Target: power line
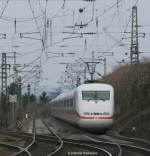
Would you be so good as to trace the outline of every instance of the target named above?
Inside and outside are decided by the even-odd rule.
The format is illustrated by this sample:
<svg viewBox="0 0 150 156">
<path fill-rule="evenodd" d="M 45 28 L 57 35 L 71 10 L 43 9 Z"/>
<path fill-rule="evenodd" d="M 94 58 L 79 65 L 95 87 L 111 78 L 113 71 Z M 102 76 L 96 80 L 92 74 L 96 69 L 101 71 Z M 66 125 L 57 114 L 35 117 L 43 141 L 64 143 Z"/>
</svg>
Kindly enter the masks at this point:
<svg viewBox="0 0 150 156">
<path fill-rule="evenodd" d="M 37 19 L 34 14 L 34 10 L 32 9 L 31 2 L 30 1 L 32 0 L 28 0 L 28 3 L 33 16 L 37 29 L 37 30 L 40 34 L 40 38 L 42 42 L 42 46 L 44 46 L 44 45 L 41 32 L 40 27 L 39 27 Z"/>
<path fill-rule="evenodd" d="M 0 19 L 2 17 L 4 13 L 7 8 L 8 4 L 10 0 L 7 0 L 3 9 L 0 15 Z"/>
</svg>

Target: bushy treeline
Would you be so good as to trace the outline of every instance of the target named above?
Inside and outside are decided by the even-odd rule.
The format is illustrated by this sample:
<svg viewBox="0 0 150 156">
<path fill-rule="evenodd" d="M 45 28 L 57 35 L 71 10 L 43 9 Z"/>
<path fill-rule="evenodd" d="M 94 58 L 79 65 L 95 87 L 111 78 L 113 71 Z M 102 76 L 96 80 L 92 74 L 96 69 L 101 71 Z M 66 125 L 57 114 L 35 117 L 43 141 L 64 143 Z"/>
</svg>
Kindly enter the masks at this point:
<svg viewBox="0 0 150 156">
<path fill-rule="evenodd" d="M 139 111 L 141 111 L 145 109 L 150 106 L 150 63 L 141 63 L 137 65 L 126 65 L 118 68 L 112 73 L 98 81 L 101 82 L 109 83 L 114 86 L 115 92 L 115 109 L 117 114 L 125 115 L 126 114 L 131 114 L 132 112 L 132 115 Z"/>
</svg>

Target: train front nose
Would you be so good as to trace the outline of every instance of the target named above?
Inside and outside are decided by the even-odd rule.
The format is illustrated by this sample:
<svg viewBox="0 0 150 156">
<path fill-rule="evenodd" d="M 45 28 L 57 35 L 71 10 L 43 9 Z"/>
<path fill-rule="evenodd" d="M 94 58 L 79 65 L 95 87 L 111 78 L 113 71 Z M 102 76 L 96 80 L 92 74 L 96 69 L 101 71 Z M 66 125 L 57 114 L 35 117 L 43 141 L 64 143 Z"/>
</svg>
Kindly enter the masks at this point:
<svg viewBox="0 0 150 156">
<path fill-rule="evenodd" d="M 111 116 L 80 116 L 80 120 L 79 118 L 78 123 L 79 127 L 89 129 L 103 129 L 107 128 L 111 126 L 113 122 L 113 117 Z"/>
<path fill-rule="evenodd" d="M 113 91 L 107 86 L 102 87 L 104 88 L 95 88 L 95 90 L 91 90 L 91 87 L 90 90 L 82 90 L 82 95 L 79 100 L 80 106 L 78 110 L 78 111 L 80 115 L 79 126 L 83 128 L 96 129 L 104 129 L 110 127 L 113 122 L 114 103 L 113 98 Z"/>
<path fill-rule="evenodd" d="M 79 113 L 80 113 L 79 118 L 80 116 L 79 122 L 79 126 L 83 128 L 96 129 L 105 129 L 111 126 L 113 122 L 113 107 L 109 101 L 97 101 L 99 102 L 92 101 L 88 102 L 84 101 L 86 102 L 82 103 L 82 106 L 84 105 L 86 107 L 82 107 L 82 108 Z"/>
</svg>

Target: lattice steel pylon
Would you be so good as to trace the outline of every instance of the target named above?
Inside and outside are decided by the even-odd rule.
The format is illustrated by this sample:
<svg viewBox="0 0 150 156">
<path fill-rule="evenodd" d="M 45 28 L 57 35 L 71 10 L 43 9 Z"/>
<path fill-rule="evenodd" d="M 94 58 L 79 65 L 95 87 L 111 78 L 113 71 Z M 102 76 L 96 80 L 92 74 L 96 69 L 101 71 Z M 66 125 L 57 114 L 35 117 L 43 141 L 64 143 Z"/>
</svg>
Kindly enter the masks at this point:
<svg viewBox="0 0 150 156">
<path fill-rule="evenodd" d="M 133 6 L 132 9 L 132 24 L 131 39 L 131 47 L 130 56 L 131 64 L 135 64 L 139 63 L 139 50 L 138 35 L 138 19 L 137 10 L 137 6 Z"/>
<path fill-rule="evenodd" d="M 132 9 L 132 24 L 131 41 L 131 48 L 130 57 L 131 65 L 129 69 L 129 98 L 130 96 L 129 101 L 128 106 L 127 104 L 128 109 L 133 109 L 133 107 L 134 99 L 139 97 L 139 92 L 140 88 L 139 87 L 140 81 L 139 77 L 140 73 L 139 66 L 139 44 L 138 39 L 139 35 L 138 30 L 138 21 L 137 6 L 133 6 Z"/>
<path fill-rule="evenodd" d="M 1 78 L 1 126 L 3 127 L 7 126 L 7 108 L 6 104 L 7 105 L 6 101 L 7 95 L 7 68 L 6 57 L 6 53 L 2 53 L 2 58 L 1 71 L 1 75 L 2 73 Z"/>
<path fill-rule="evenodd" d="M 2 87 L 1 85 L 2 89 L 2 93 L 6 95 L 7 93 L 7 68 L 6 57 L 6 53 L 2 53 L 2 63 L 1 67 L 2 71 Z"/>
<path fill-rule="evenodd" d="M 7 69 L 9 69 L 6 58 L 6 53 L 2 53 L 2 58 L 1 71 L 1 75 L 2 73 L 1 78 L 1 106 L 0 110 L 1 108 L 1 114 L 0 112 L 1 118 L 0 117 L 1 122 L 1 126 L 3 127 L 6 127 L 8 124 L 8 119 L 9 113 L 8 102 L 7 87 Z"/>
</svg>

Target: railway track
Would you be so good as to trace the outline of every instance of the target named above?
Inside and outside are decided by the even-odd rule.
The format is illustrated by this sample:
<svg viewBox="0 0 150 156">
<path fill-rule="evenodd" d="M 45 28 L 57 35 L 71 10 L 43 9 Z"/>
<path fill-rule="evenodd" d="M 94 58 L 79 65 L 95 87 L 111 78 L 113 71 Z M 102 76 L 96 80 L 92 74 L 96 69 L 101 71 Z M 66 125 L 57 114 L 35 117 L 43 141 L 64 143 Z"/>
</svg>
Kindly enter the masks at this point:
<svg viewBox="0 0 150 156">
<path fill-rule="evenodd" d="M 68 139 L 62 138 L 63 142 L 63 146 L 59 151 L 58 149 L 59 145 L 58 145 L 59 143 L 55 136 L 46 134 L 48 135 L 36 135 L 36 136 L 38 142 L 43 142 L 51 144 L 54 144 L 58 146 L 52 148 L 55 149 L 55 153 L 52 149 L 53 152 L 49 153 L 49 155 L 55 155 L 55 154 L 59 155 L 63 155 L 68 153 L 73 154 L 77 153 L 77 152 L 81 154 L 82 151 L 83 155 L 85 153 L 95 153 L 95 155 L 98 155 L 97 151 L 105 156 L 113 156 L 115 155 L 110 152 L 106 150 L 108 149 L 103 148 L 103 145 L 105 144 L 100 145 L 99 143 L 99 145 L 87 140 L 88 141 L 83 140 L 85 141 L 70 139 Z M 27 133 L 21 133 L 11 132 L 10 135 L 26 138 L 32 138 L 32 135 Z M 69 149 L 72 149 L 72 151 L 69 151 Z M 83 149 L 85 150 L 82 150 Z"/>
<path fill-rule="evenodd" d="M 36 134 L 35 129 L 35 120 L 33 120 L 33 133 L 31 137 L 30 138 L 31 142 L 27 141 L 29 142 L 28 145 L 27 145 L 24 147 L 21 146 L 23 145 L 16 145 L 4 142 L 0 142 L 0 145 L 3 146 L 7 147 L 9 150 L 11 148 L 12 150 L 12 148 L 16 151 L 14 152 L 13 150 L 12 154 L 9 155 L 13 156 L 17 156 L 23 153 L 29 156 L 31 156 L 32 155 L 30 151 L 29 150 L 35 142 L 35 132 Z M 11 136 L 12 135 L 8 132 L 0 132 L 2 133 L 6 135 L 7 135 Z M 22 138 L 19 134 L 17 137 Z M 28 138 L 24 138 L 25 140 Z"/>
<path fill-rule="evenodd" d="M 125 140 L 118 140 L 117 142 L 115 137 L 113 138 L 109 138 L 105 139 L 109 142 L 104 141 L 107 143 L 111 145 L 111 144 L 115 144 L 115 143 L 120 146 L 120 152 L 118 152 L 118 156 L 135 156 L 133 155 L 138 156 L 136 155 L 141 156 L 148 156 L 150 155 L 150 151 L 148 147 L 146 148 L 143 147 L 143 145 L 139 145 L 139 144 L 132 142 L 133 143 L 129 142 L 126 141 L 125 143 Z M 96 137 L 92 138 L 94 137 L 87 136 L 88 139 L 93 141 L 94 142 L 100 143 L 102 142 L 101 139 L 103 138 Z"/>
<path fill-rule="evenodd" d="M 92 141 L 95 147 L 102 147 L 108 151 L 113 155 L 120 156 L 139 156 L 149 156 L 150 154 L 150 143 L 143 140 L 141 140 L 133 138 L 129 138 L 121 136 L 116 135 L 104 135 L 106 137 L 102 137 L 103 135 L 99 135 L 101 136 L 91 134 L 91 133 L 86 132 L 84 133 L 86 138 L 91 141 L 89 144 L 92 144 Z M 69 127 L 68 125 L 67 129 Z M 95 141 L 95 145 L 94 143 Z M 75 128 L 76 130 L 76 127 Z"/>
<path fill-rule="evenodd" d="M 145 156 L 150 155 L 150 142 L 140 139 L 134 138 L 125 137 L 121 135 L 117 134 L 119 135 L 108 134 L 106 135 L 110 138 L 109 139 L 111 138 L 120 144 L 122 147 L 127 149 L 130 150 L 134 149 L 135 150 L 142 154 L 147 155 Z"/>
<path fill-rule="evenodd" d="M 90 141 L 70 139 L 66 139 L 59 136 L 55 133 L 53 129 L 51 129 L 47 123 L 43 121 L 44 124 L 47 129 L 48 129 L 49 133 L 50 134 L 44 135 L 40 135 L 36 133 L 35 137 L 36 143 L 36 144 L 40 144 L 43 142 L 47 144 L 51 145 L 51 149 L 49 150 L 49 154 L 47 151 L 46 155 L 49 156 L 56 155 L 54 156 L 74 155 L 95 155 L 110 156 L 114 156 L 114 153 L 110 152 L 111 151 L 103 147 L 103 145 L 97 144 L 96 142 L 96 144 Z M 32 139 L 33 135 L 33 134 L 24 133 L 20 132 L 21 133 L 15 132 L 10 132 L 6 134 L 8 134 L 12 136 L 19 137 L 26 139 Z M 21 150 L 20 153 L 26 150 L 26 151 L 30 152 L 30 155 L 38 155 L 33 153 L 35 152 L 33 150 L 29 151 L 29 148 L 25 147 L 27 148 Z M 42 147 L 40 150 L 41 153 L 42 149 Z M 38 153 L 40 152 L 36 149 L 38 152 Z M 33 148 L 32 149 L 36 147 L 31 147 Z M 33 144 L 31 145 L 33 146 Z M 15 154 L 18 154 L 19 152 L 18 153 Z"/>
<path fill-rule="evenodd" d="M 93 155 L 112 156 L 112 154 L 105 149 L 104 148 L 93 145 L 90 142 L 86 141 L 81 141 L 70 139 L 66 139 L 59 137 L 43 120 L 43 122 L 45 126 L 49 131 L 49 134 L 45 135 L 38 135 L 36 132 L 36 126 L 34 121 L 33 126 L 33 132 L 32 134 L 19 132 L 5 132 L 5 134 L 10 136 L 22 138 L 32 140 L 30 144 L 29 143 L 26 147 L 22 147 L 18 146 L 19 151 L 13 154 L 12 155 L 12 156 L 23 155 L 34 155 L 38 156 L 38 154 L 37 153 L 39 153 L 39 156 L 44 155 L 43 152 L 43 148 L 42 150 L 41 144 L 44 143 L 48 145 L 51 145 L 51 147 L 47 153 L 46 154 L 47 156 L 51 156 L 53 155 L 57 156 L 72 155 Z M 40 146 L 40 150 L 36 148 L 38 143 Z M 37 152 L 36 153 L 34 152 L 34 147 Z"/>
<path fill-rule="evenodd" d="M 36 140 L 35 141 L 36 134 L 35 121 L 35 119 L 33 119 L 33 127 L 32 132 L 33 134 L 31 143 L 29 143 L 26 147 L 22 148 L 23 149 L 18 152 L 12 155 L 13 156 L 15 156 L 20 155 L 20 154 L 25 152 L 30 156 L 32 155 L 30 151 L 29 153 L 29 149 L 32 147 Z"/>
<path fill-rule="evenodd" d="M 34 118 L 33 120 L 32 133 L 16 132 L 2 132 L 1 130 L 1 134 L 2 134 L 6 135 L 10 137 L 23 138 L 24 140 L 30 140 L 30 142 L 28 141 L 28 142 L 24 147 L 20 146 L 12 145 L 13 144 L 4 143 L 0 142 L 0 145 L 7 146 L 8 148 L 12 148 L 16 149 L 16 152 L 12 152 L 14 153 L 10 155 L 12 156 L 16 156 L 20 155 L 22 156 L 26 155 L 33 156 L 31 155 L 39 156 L 43 155 L 44 152 L 50 143 L 53 144 L 51 148 L 51 152 L 49 152 L 50 150 L 46 151 L 46 155 L 50 155 L 49 156 L 53 155 L 58 152 L 60 148 L 61 150 L 62 142 L 57 134 L 54 135 L 54 132 L 52 137 L 53 139 L 51 142 L 50 140 L 43 144 L 44 141 L 42 139 L 38 139 L 41 137 L 39 135 L 38 137 L 36 126 Z M 61 146 L 57 145 L 59 144 L 59 141 L 61 141 Z M 56 140 L 56 136 L 57 138 L 59 140 Z M 54 139 L 55 137 L 55 141 Z M 39 147 L 41 148 L 38 148 Z M 57 150 L 54 150 L 55 149 Z M 51 154 L 48 154 L 49 153 Z"/>
<path fill-rule="evenodd" d="M 64 154 L 69 155 L 74 155 L 72 154 L 81 155 L 88 155 L 86 154 L 91 155 L 89 154 L 93 155 L 96 154 L 94 155 L 98 155 L 100 154 L 106 156 L 112 156 L 112 154 L 108 151 L 105 149 L 101 147 L 101 148 L 97 146 L 97 147 L 94 145 L 88 142 L 83 141 L 83 142 L 77 140 L 69 139 L 60 138 L 55 132 L 51 130 L 48 124 L 43 120 L 43 122 L 48 129 L 50 133 L 54 134 L 58 139 L 60 144 L 56 150 L 48 155 L 49 156 L 53 155 L 59 152 L 60 153 L 58 154 L 63 156 Z M 48 139 L 48 136 L 44 136 L 45 139 Z M 73 152 L 73 147 L 76 150 L 74 151 Z M 72 149 L 72 151 L 69 151 L 69 149 Z"/>
<path fill-rule="evenodd" d="M 90 155 L 111 156 L 146 156 L 150 155 L 150 143 L 142 140 L 138 140 L 133 138 L 129 138 L 121 136 L 115 135 L 104 135 L 100 136 L 87 133 L 81 135 L 81 139 L 60 137 L 55 131 L 48 123 L 43 120 L 41 120 L 45 127 L 45 129 L 47 129 L 49 133 L 42 135 L 44 134 L 39 134 L 38 135 L 36 125 L 34 120 L 33 123 L 33 127 L 32 132 L 31 134 L 23 132 L 3 132 L 4 134 L 9 135 L 13 137 L 23 138 L 24 140 L 28 140 L 25 146 L 12 145 L 8 143 L 7 144 L 0 141 L 0 145 L 2 145 L 14 150 L 11 155 L 12 156 L 22 155 L 43 156 L 45 155 L 48 156 L 56 155 L 54 156 L 75 155 Z"/>
<path fill-rule="evenodd" d="M 2 146 L 6 147 L 5 152 L 2 153 L 4 154 L 8 153 L 6 154 L 10 153 L 9 154 L 9 155 L 13 155 L 18 151 L 24 150 L 23 149 L 23 148 L 19 146 L 7 143 L 3 142 L 0 142 L 0 146 Z M 29 153 L 27 151 L 24 152 Z M 7 151 L 9 150 L 9 152 Z"/>
<path fill-rule="evenodd" d="M 123 136 L 119 134 L 107 134 L 108 136 L 122 140 L 123 140 L 136 144 L 137 146 L 141 146 L 143 148 L 147 149 L 147 151 L 150 151 L 150 142 L 146 141 L 142 139 L 133 138 L 129 137 L 131 138 Z"/>
</svg>

